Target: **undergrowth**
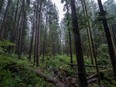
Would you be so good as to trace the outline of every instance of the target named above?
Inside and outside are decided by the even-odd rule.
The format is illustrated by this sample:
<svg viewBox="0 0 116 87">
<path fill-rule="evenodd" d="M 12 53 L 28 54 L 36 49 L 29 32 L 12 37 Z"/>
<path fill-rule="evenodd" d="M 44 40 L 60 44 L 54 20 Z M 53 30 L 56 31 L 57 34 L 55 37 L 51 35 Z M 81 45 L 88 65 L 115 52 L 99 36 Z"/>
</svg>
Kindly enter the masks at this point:
<svg viewBox="0 0 116 87">
<path fill-rule="evenodd" d="M 43 80 L 45 79 L 39 78 L 39 77 L 35 75 L 33 71 L 34 67 L 31 67 L 30 69 L 30 65 L 32 65 L 32 64 L 28 62 L 25 56 L 22 57 L 24 58 L 19 59 L 18 60 L 17 55 L 13 54 L 11 55 L 7 54 L 4 54 L 0 55 L 0 87 L 54 87 L 53 85 L 45 81 Z M 40 63 L 40 66 L 39 66 L 46 74 L 53 75 L 51 72 L 51 70 L 56 68 L 61 70 L 64 71 L 64 70 L 68 72 L 68 74 L 72 75 L 76 73 L 74 72 L 77 72 L 77 67 L 75 67 L 71 68 L 69 64 L 70 62 L 70 57 L 69 57 L 65 55 L 56 55 L 58 56 L 50 57 L 45 57 L 45 61 L 44 63 Z M 109 71 L 106 69 L 109 69 L 108 67 L 110 67 L 111 66 L 107 66 L 107 68 L 105 69 L 103 69 L 107 71 L 103 72 L 104 76 L 105 77 L 101 80 L 101 84 L 105 87 L 116 87 L 116 85 L 113 74 L 111 70 Z M 86 68 L 87 73 L 89 72 L 90 76 L 91 75 L 96 73 L 96 69 L 94 68 Z M 90 60 L 89 58 L 85 58 L 85 64 L 91 64 Z M 89 87 L 98 87 L 97 82 L 94 83 L 89 85 Z M 102 59 L 104 61 L 99 61 L 99 64 L 104 65 L 104 62 L 105 60 L 105 64 L 109 61 Z M 76 60 L 75 61 L 75 56 L 74 59 L 74 64 Z M 101 73 L 103 70 L 101 69 L 100 69 Z M 93 73 L 90 73 L 91 72 Z"/>
<path fill-rule="evenodd" d="M 70 64 L 70 57 L 65 55 L 56 55 L 58 56 L 50 57 L 46 57 L 45 62 L 41 65 L 39 65 L 43 68 L 41 69 L 45 69 L 45 71 L 49 74 L 51 69 L 58 68 L 61 70 L 65 70 L 68 71 L 69 74 L 72 75 L 76 73 L 77 72 L 77 68 L 76 66 L 72 68 L 71 67 L 69 64 Z M 99 68 L 100 72 L 104 73 L 103 74 L 103 78 L 101 78 L 101 85 L 104 87 L 116 87 L 116 83 L 114 79 L 113 73 L 111 69 L 111 64 L 108 62 L 110 61 L 104 58 L 105 59 L 100 59 L 99 57 L 98 61 L 98 65 L 103 66 L 105 67 L 103 68 Z M 96 68 L 94 67 L 86 67 L 87 76 L 92 76 L 90 75 L 96 74 Z M 85 65 L 92 65 L 91 60 L 90 58 L 84 57 L 85 61 Z M 98 87 L 97 81 L 92 84 L 89 84 L 89 87 Z M 74 64 L 76 64 L 76 58 L 74 57 L 73 56 Z"/>
<path fill-rule="evenodd" d="M 5 55 L 0 55 L 0 87 L 50 87 L 54 86 L 46 82 L 42 79 L 38 77 L 34 74 L 32 69 L 29 67 L 28 66 L 29 62 L 25 59 L 20 59 L 20 60 L 15 57 L 17 56 L 13 55 L 12 56 L 10 55 L 11 56 Z"/>
</svg>

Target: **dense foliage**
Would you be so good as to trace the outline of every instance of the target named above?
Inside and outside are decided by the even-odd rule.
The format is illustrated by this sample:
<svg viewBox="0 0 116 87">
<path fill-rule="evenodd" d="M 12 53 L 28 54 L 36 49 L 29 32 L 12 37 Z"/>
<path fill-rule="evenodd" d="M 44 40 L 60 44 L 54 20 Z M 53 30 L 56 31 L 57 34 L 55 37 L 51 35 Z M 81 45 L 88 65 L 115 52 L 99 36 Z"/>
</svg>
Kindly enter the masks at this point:
<svg viewBox="0 0 116 87">
<path fill-rule="evenodd" d="M 33 71 L 31 67 L 27 66 L 30 64 L 25 58 L 21 59 L 22 60 L 17 59 L 17 56 L 13 54 L 11 55 L 0 55 L 0 87 L 47 87 L 45 86 L 50 87 L 51 87 L 53 86 L 49 84 L 49 85 L 42 79 L 36 76 Z"/>
<path fill-rule="evenodd" d="M 63 9 L 65 13 L 61 21 L 59 21 L 59 13 L 58 9 L 54 3 L 50 0 L 0 0 L 0 87 L 52 87 L 53 85 L 49 83 L 45 82 L 46 78 L 48 82 L 50 77 L 54 78 L 58 81 L 50 81 L 55 84 L 59 82 L 63 84 L 68 85 L 68 87 L 89 87 L 87 86 L 94 87 L 98 86 L 109 87 L 116 87 L 115 81 L 116 77 L 116 0 L 107 0 L 103 1 L 101 0 L 97 0 L 97 2 L 93 0 L 60 0 L 64 7 Z M 34 70 L 38 71 L 36 75 Z M 44 79 L 39 78 L 43 76 Z M 39 70 L 40 67 L 40 72 Z"/>
</svg>

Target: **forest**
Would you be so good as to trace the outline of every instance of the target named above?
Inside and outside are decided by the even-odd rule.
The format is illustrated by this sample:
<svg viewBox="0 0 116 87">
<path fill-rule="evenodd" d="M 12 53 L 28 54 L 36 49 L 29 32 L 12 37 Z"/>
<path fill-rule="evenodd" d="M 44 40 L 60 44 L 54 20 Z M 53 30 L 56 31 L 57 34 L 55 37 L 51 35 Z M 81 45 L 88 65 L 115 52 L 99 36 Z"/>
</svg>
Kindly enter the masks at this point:
<svg viewBox="0 0 116 87">
<path fill-rule="evenodd" d="M 0 0 L 0 87 L 116 87 L 116 0 L 59 0 L 63 6 L 62 10 L 64 11 L 64 16 L 60 22 L 59 17 L 60 19 L 58 7 L 52 2 L 55 0 Z"/>
</svg>

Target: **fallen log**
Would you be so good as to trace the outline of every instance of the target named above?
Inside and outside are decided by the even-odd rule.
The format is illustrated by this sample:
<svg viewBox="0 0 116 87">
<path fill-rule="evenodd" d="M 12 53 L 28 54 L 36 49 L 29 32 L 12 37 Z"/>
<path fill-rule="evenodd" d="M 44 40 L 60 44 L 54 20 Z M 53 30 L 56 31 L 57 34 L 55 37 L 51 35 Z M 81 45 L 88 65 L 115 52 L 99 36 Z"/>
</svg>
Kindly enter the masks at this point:
<svg viewBox="0 0 116 87">
<path fill-rule="evenodd" d="M 56 78 L 49 76 L 44 73 L 39 69 L 35 69 L 34 72 L 35 74 L 42 78 L 44 78 L 44 80 L 53 84 L 57 86 L 58 87 L 68 87 L 67 84 L 64 83 L 60 81 Z"/>
<path fill-rule="evenodd" d="M 87 76 L 87 80 L 94 78 L 97 78 L 97 74 L 94 74 L 88 77 Z"/>
<path fill-rule="evenodd" d="M 94 74 L 88 77 L 87 76 L 87 80 L 95 78 L 97 78 L 98 74 Z M 98 73 L 100 74 L 100 79 L 102 80 L 104 78 L 104 74 L 102 72 Z"/>
<path fill-rule="evenodd" d="M 97 78 L 95 78 L 87 80 L 88 84 L 95 83 L 97 80 Z"/>
<path fill-rule="evenodd" d="M 94 83 L 97 81 L 97 74 L 94 74 L 92 75 L 88 77 L 87 76 L 87 81 L 89 84 Z"/>
<path fill-rule="evenodd" d="M 85 65 L 85 67 L 97 67 L 94 65 Z M 70 64 L 67 65 L 77 66 L 77 64 L 70 63 Z M 99 68 L 105 68 L 107 67 L 103 66 L 98 65 Z"/>
</svg>

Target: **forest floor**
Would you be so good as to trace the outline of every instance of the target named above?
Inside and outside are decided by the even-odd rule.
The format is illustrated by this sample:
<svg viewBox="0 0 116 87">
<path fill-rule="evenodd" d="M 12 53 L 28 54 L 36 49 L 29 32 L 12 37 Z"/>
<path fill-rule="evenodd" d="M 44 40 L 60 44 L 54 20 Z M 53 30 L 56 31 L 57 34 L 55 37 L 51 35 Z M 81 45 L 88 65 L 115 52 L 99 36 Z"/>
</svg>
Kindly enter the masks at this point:
<svg viewBox="0 0 116 87">
<path fill-rule="evenodd" d="M 75 65 L 73 68 L 69 65 L 70 59 L 68 56 L 64 55 L 58 55 L 54 57 L 47 57 L 46 55 L 44 63 L 40 63 L 39 67 L 34 66 L 33 64 L 28 61 L 26 56 L 22 56 L 22 58 L 20 59 L 17 58 L 17 55 L 13 54 L 11 55 L 7 54 L 3 54 L 1 55 L 0 56 L 0 87 L 57 87 L 55 86 L 64 87 L 78 87 L 78 75 L 77 68 Z M 116 87 L 116 84 L 113 77 L 113 74 L 109 65 L 106 67 L 104 67 L 100 68 L 101 76 L 101 83 L 102 87 Z M 88 67 L 86 68 L 89 85 L 89 87 L 98 87 L 97 80 L 96 80 L 97 78 L 96 69 L 91 67 Z M 91 65 L 90 60 L 89 58 L 85 58 L 85 64 L 87 65 Z M 107 61 L 106 59 L 105 64 Z M 103 61 L 102 63 L 104 63 Z M 91 78 L 92 76 L 92 80 Z"/>
</svg>

